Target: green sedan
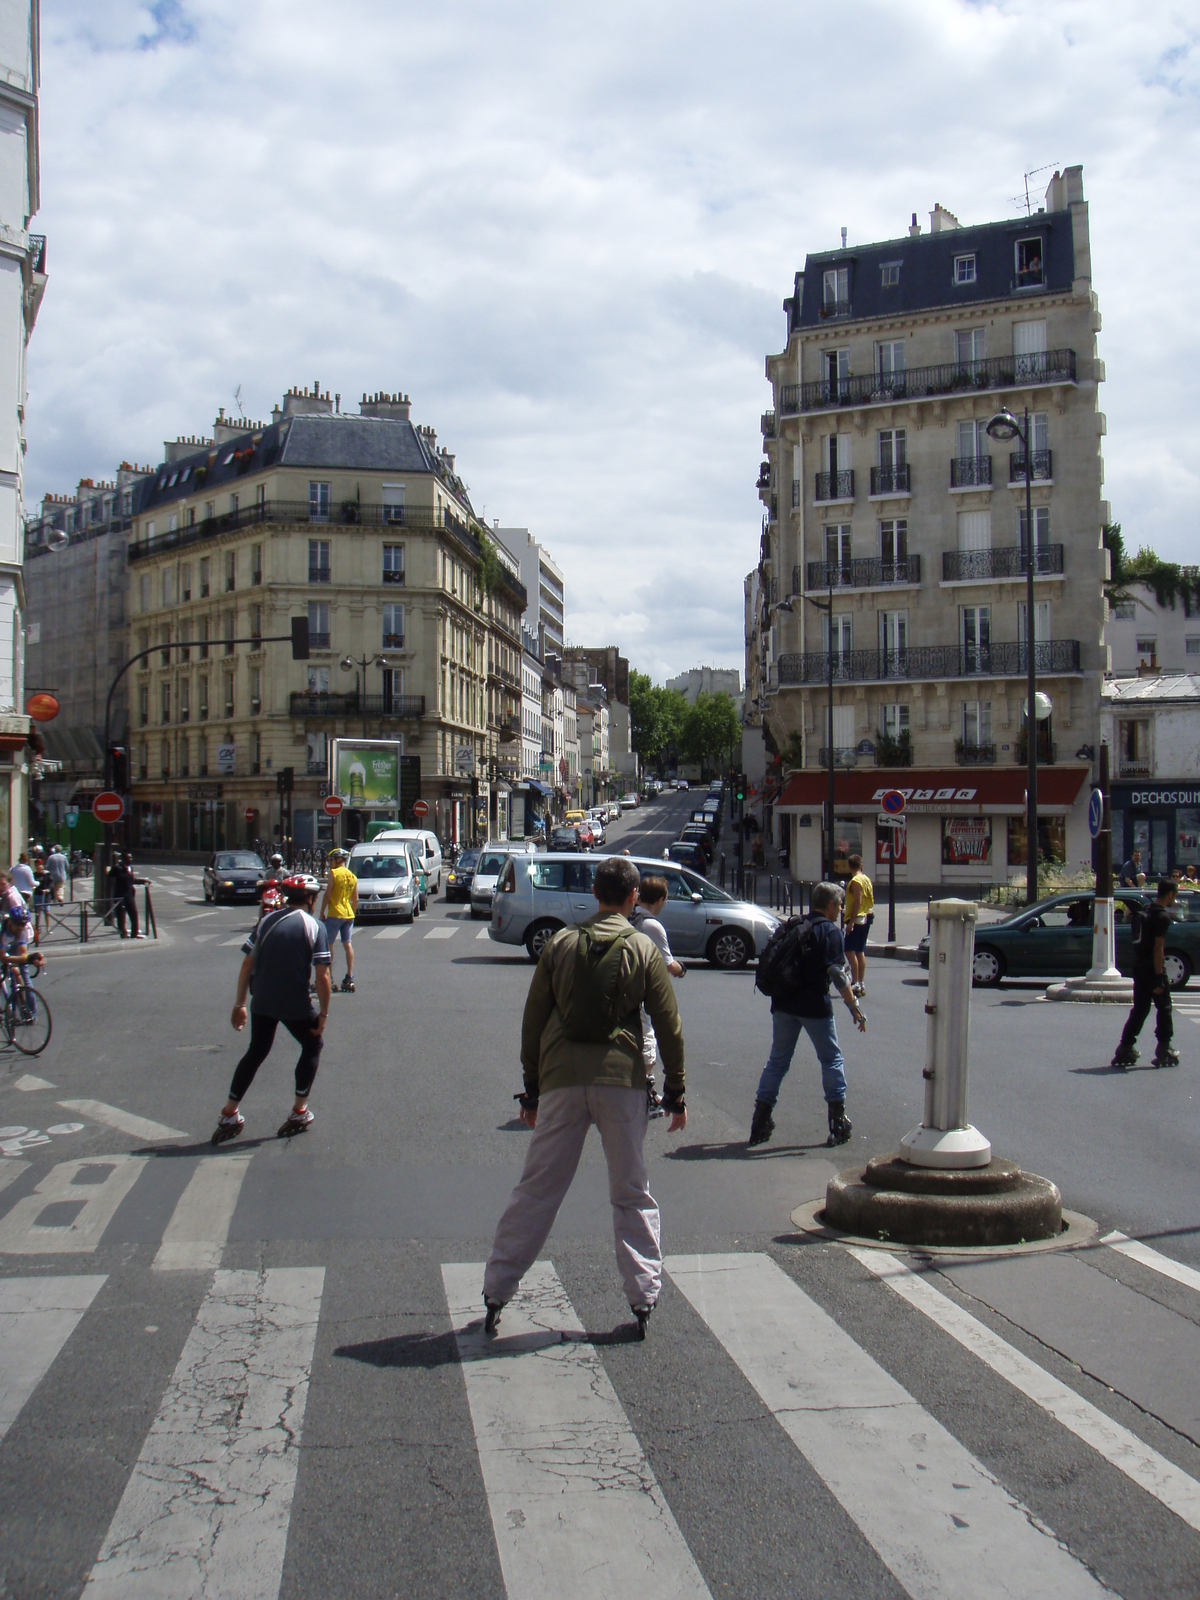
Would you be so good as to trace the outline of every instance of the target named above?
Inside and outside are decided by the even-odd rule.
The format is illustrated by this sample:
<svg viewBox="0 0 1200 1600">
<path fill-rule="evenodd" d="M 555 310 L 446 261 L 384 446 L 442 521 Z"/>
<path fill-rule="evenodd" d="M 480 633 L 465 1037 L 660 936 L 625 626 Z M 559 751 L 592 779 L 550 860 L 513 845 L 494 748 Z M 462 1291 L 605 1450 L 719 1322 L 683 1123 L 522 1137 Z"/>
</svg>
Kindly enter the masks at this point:
<svg viewBox="0 0 1200 1600">
<path fill-rule="evenodd" d="M 1085 974 L 1092 963 L 1094 893 L 1076 891 L 1051 897 L 1000 922 L 979 922 L 976 929 L 973 977 L 975 985 L 994 986 L 1006 977 L 1068 978 Z M 1183 989 L 1191 975 L 1200 969 L 1200 894 L 1180 894 L 1171 912 L 1172 926 L 1165 943 L 1164 971 L 1171 990 Z M 1154 903 L 1152 893 L 1119 890 L 1115 896 L 1116 962 L 1124 975 L 1132 973 L 1131 912 Z M 928 940 L 922 940 L 922 966 L 928 966 Z"/>
</svg>

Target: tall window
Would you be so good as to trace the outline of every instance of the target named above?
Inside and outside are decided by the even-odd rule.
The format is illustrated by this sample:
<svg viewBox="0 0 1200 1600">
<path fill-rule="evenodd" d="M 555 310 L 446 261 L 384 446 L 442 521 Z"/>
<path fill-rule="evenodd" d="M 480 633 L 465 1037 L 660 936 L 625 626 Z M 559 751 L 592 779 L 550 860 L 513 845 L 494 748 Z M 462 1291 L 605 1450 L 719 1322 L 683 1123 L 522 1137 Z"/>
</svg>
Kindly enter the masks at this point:
<svg viewBox="0 0 1200 1600">
<path fill-rule="evenodd" d="M 310 519 L 316 521 L 328 521 L 330 514 L 330 483 L 309 481 L 309 497 Z"/>
<path fill-rule="evenodd" d="M 235 709 L 235 681 L 233 675 L 227 673 L 224 677 L 224 714 L 226 718 L 233 717 Z"/>
<path fill-rule="evenodd" d="M 826 581 L 849 584 L 852 580 L 852 529 L 850 524 L 838 525 L 827 525 L 824 531 L 824 557 L 827 569 Z"/>
<path fill-rule="evenodd" d="M 262 545 L 254 545 L 251 549 L 251 585 L 262 585 Z"/>
<path fill-rule="evenodd" d="M 148 777 L 148 744 L 143 740 L 138 749 L 138 775 L 140 780 L 145 781 Z"/>
<path fill-rule="evenodd" d="M 844 266 L 824 270 L 823 279 L 823 298 L 824 308 L 827 312 L 845 309 L 849 307 L 849 268 Z"/>
<path fill-rule="evenodd" d="M 905 344 L 903 340 L 877 342 L 876 347 L 876 370 L 879 376 L 886 377 L 901 375 L 905 369 Z"/>
<path fill-rule="evenodd" d="M 209 681 L 207 676 L 201 676 L 198 681 L 198 720 L 203 722 L 208 720 L 209 710 Z"/>
<path fill-rule="evenodd" d="M 147 685 L 141 685 L 138 691 L 138 708 L 139 726 L 146 727 L 149 722 L 149 689 Z"/>
<path fill-rule="evenodd" d="M 258 775 L 261 771 L 261 736 L 256 732 L 252 732 L 250 738 L 250 763 L 252 775 Z"/>
<path fill-rule="evenodd" d="M 173 603 L 173 571 L 169 566 L 161 571 L 161 602 L 164 607 L 169 606 Z"/>
<path fill-rule="evenodd" d="M 1051 609 L 1049 601 L 1037 601 L 1034 608 L 1035 614 L 1035 643 L 1040 646 L 1050 641 L 1051 635 Z M 1028 610 L 1025 602 L 1018 602 L 1018 640 L 1023 645 L 1028 639 Z"/>
<path fill-rule="evenodd" d="M 902 468 L 906 461 L 906 435 L 904 429 L 880 430 L 877 437 L 878 447 L 878 464 L 882 469 Z"/>
<path fill-rule="evenodd" d="M 384 648 L 393 648 L 402 649 L 404 645 L 404 606 L 392 604 L 383 606 L 382 619 L 382 644 Z"/>
<path fill-rule="evenodd" d="M 236 623 L 236 613 L 229 611 L 224 614 L 224 655 L 232 655 L 235 649 Z"/>
<path fill-rule="evenodd" d="M 190 601 L 192 594 L 192 568 L 190 563 L 184 563 L 180 569 L 180 598 L 182 602 Z"/>
<path fill-rule="evenodd" d="M 197 768 L 198 776 L 208 776 L 208 742 L 206 737 L 201 735 L 197 743 Z"/>
<path fill-rule="evenodd" d="M 957 365 L 970 367 L 986 359 L 986 329 L 981 327 L 955 331 L 955 361 Z"/>
<path fill-rule="evenodd" d="M 821 355 L 821 369 L 826 391 L 825 398 L 838 398 L 842 395 L 849 376 L 849 349 L 825 350 Z"/>
<path fill-rule="evenodd" d="M 308 573 L 308 580 L 310 584 L 331 582 L 330 540 L 309 540 L 308 545 L 309 554 Z"/>
<path fill-rule="evenodd" d="M 148 611 L 151 607 L 151 581 L 149 573 L 142 573 L 140 580 L 140 608 L 143 613 Z"/>
<path fill-rule="evenodd" d="M 170 664 L 170 628 L 164 624 L 160 629 L 160 643 L 161 647 L 160 658 L 162 665 L 166 666 Z"/>
<path fill-rule="evenodd" d="M 170 773 L 170 745 L 168 739 L 162 738 L 160 748 L 160 771 L 163 779 L 168 778 Z"/>
<path fill-rule="evenodd" d="M 190 719 L 190 684 L 187 676 L 182 676 L 180 680 L 178 701 L 179 719 L 180 723 L 187 723 Z"/>
<path fill-rule="evenodd" d="M 1044 373 L 1046 368 L 1045 355 L 1047 347 L 1047 325 L 1044 319 L 1013 323 L 1013 350 L 1018 380 L 1026 380 Z"/>
<path fill-rule="evenodd" d="M 1018 288 L 1034 287 L 1042 285 L 1044 281 L 1042 242 L 1040 238 L 1035 237 L 1016 241 L 1016 283 Z"/>
<path fill-rule="evenodd" d="M 990 551 L 992 543 L 990 510 L 981 512 L 960 512 L 957 517 L 958 548 L 960 552 Z"/>
<path fill-rule="evenodd" d="M 960 460 L 975 459 L 988 454 L 988 437 L 986 433 L 986 423 L 982 420 L 966 420 L 957 422 L 957 455 Z"/>
<path fill-rule="evenodd" d="M 852 619 L 850 613 L 833 615 L 833 653 L 836 665 L 844 658 L 850 656 L 852 649 Z M 830 618 L 825 614 L 822 619 L 822 650 L 828 653 L 830 646 Z"/>
<path fill-rule="evenodd" d="M 253 715 L 259 714 L 262 706 L 262 672 L 260 667 L 253 667 L 250 674 L 250 708 Z"/>
<path fill-rule="evenodd" d="M 250 607 L 250 630 L 252 642 L 251 648 L 255 651 L 262 648 L 262 607 L 260 603 Z"/>
<path fill-rule="evenodd" d="M 1035 546 L 1039 551 L 1050 544 L 1050 508 L 1046 506 L 1033 507 L 1033 514 L 1035 534 Z M 1027 550 L 1029 544 L 1028 527 L 1025 508 L 1021 507 L 1017 512 L 1017 527 L 1018 543 L 1022 550 Z"/>
<path fill-rule="evenodd" d="M 310 647 L 323 650 L 331 648 L 330 641 L 330 605 L 326 602 L 309 602 L 307 606 L 310 637 Z"/>
<path fill-rule="evenodd" d="M 189 618 L 179 624 L 178 637 L 179 648 L 178 657 L 181 663 L 187 663 L 190 659 L 190 644 L 192 637 L 192 622 Z"/>
<path fill-rule="evenodd" d="M 384 522 L 390 524 L 404 524 L 405 485 L 385 484 L 382 487 L 383 517 Z"/>
<path fill-rule="evenodd" d="M 971 606 L 962 608 L 960 615 L 960 640 L 963 670 L 968 673 L 987 671 L 990 665 L 990 606 Z"/>
<path fill-rule="evenodd" d="M 179 738 L 179 776 L 185 778 L 190 776 L 190 739 L 184 735 Z"/>
<path fill-rule="evenodd" d="M 383 559 L 382 576 L 384 584 L 403 584 L 405 580 L 405 546 L 396 544 L 383 544 Z"/>
<path fill-rule="evenodd" d="M 907 704 L 895 703 L 887 703 L 880 706 L 880 732 L 883 737 L 898 742 L 902 735 L 910 733 L 910 709 Z"/>
<path fill-rule="evenodd" d="M 199 653 L 199 659 L 208 660 L 211 623 L 209 617 L 203 617 L 199 625 L 200 636 Z"/>
<path fill-rule="evenodd" d="M 964 745 L 974 748 L 992 745 L 991 703 L 984 701 L 969 701 L 962 703 L 961 714 L 961 738 Z"/>
<path fill-rule="evenodd" d="M 883 570 L 882 575 L 885 582 L 903 582 L 907 577 L 908 556 L 907 545 L 907 519 L 890 519 L 879 522 L 879 534 L 880 556 Z"/>
<path fill-rule="evenodd" d="M 310 666 L 307 671 L 307 680 L 306 684 L 307 692 L 312 695 L 327 695 L 330 690 L 330 669 L 326 667 L 314 667 Z"/>
<path fill-rule="evenodd" d="M 383 710 L 385 714 L 393 712 L 397 707 L 403 695 L 403 681 L 404 675 L 402 669 L 384 669 L 382 673 Z"/>
<path fill-rule="evenodd" d="M 207 598 L 211 591 L 211 560 L 208 556 L 200 560 L 200 598 Z"/>
<path fill-rule="evenodd" d="M 879 645 L 885 674 L 890 676 L 907 671 L 907 610 L 890 610 L 878 613 Z"/>
<path fill-rule="evenodd" d="M 225 573 L 224 584 L 226 592 L 233 592 L 236 588 L 236 551 L 231 549 L 225 552 Z"/>
</svg>

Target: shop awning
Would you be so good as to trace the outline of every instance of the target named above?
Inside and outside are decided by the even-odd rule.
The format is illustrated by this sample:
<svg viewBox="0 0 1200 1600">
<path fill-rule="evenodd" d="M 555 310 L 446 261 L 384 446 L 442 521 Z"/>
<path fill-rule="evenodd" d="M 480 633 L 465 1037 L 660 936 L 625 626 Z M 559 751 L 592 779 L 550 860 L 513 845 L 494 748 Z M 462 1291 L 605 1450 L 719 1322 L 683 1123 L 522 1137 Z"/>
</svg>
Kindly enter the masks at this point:
<svg viewBox="0 0 1200 1600">
<path fill-rule="evenodd" d="M 553 789 L 537 780 L 530 779 L 526 780 L 528 788 L 546 798 L 553 796 Z"/>
<path fill-rule="evenodd" d="M 877 812 L 884 793 L 895 787 L 905 796 L 907 814 L 921 815 L 1006 814 L 1022 815 L 1025 808 L 1026 768 L 1015 764 L 1006 767 L 974 768 L 881 770 L 873 767 L 838 771 L 835 780 L 835 810 L 849 814 Z M 1038 767 L 1038 810 L 1045 813 L 1067 812 L 1073 807 L 1090 775 L 1088 765 Z M 819 812 L 828 794 L 828 771 L 816 769 L 791 774 L 774 809 L 780 812 Z"/>
</svg>

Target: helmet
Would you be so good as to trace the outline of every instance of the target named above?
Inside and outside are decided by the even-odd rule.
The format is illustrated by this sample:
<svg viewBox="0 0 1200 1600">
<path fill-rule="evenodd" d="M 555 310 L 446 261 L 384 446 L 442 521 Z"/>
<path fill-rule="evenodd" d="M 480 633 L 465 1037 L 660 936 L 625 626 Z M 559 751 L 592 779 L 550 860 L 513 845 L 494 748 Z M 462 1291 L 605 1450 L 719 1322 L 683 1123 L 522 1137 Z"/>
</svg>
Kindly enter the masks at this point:
<svg viewBox="0 0 1200 1600">
<path fill-rule="evenodd" d="M 312 875 L 303 873 L 296 873 L 283 880 L 282 886 L 286 893 L 290 903 L 320 893 L 321 886 L 318 880 Z"/>
<path fill-rule="evenodd" d="M 348 858 L 348 853 L 343 847 L 334 847 L 328 853 L 328 859 L 332 860 L 335 859 Z"/>
<path fill-rule="evenodd" d="M 277 852 L 271 856 L 269 864 L 273 867 L 278 867 L 283 865 L 283 856 Z"/>
</svg>

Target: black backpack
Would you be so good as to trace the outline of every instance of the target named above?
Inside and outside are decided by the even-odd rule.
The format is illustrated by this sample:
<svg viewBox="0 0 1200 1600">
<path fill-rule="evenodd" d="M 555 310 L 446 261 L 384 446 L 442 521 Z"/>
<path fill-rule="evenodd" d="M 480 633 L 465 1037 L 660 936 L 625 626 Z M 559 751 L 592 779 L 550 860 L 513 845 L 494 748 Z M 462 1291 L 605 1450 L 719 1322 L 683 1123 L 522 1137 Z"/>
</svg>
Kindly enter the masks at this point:
<svg viewBox="0 0 1200 1600">
<path fill-rule="evenodd" d="M 811 918 L 791 917 L 775 931 L 758 961 L 755 987 L 770 998 L 780 997 L 796 990 L 814 977 L 815 934 Z"/>
</svg>

